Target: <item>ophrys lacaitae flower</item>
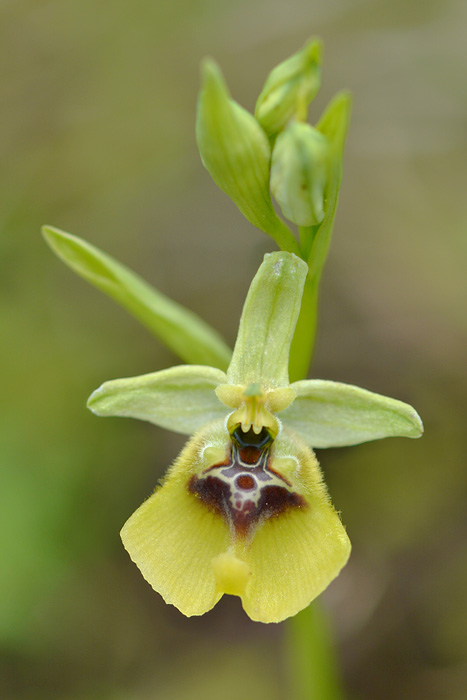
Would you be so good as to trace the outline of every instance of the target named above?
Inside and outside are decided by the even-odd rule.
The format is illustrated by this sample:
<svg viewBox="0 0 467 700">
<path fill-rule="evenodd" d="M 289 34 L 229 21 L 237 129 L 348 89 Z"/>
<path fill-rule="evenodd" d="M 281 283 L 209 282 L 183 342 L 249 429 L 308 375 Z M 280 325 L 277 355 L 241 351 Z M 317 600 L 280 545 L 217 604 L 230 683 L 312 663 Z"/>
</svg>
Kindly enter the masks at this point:
<svg viewBox="0 0 467 700">
<path fill-rule="evenodd" d="M 151 586 L 186 615 L 199 615 L 212 608 L 224 593 L 238 595 L 248 616 L 257 621 L 277 622 L 300 611 L 335 578 L 350 556 L 350 543 L 340 519 L 330 501 L 313 448 L 348 445 L 393 435 L 420 436 L 421 420 L 411 406 L 352 386 L 323 380 L 288 381 L 289 350 L 298 316 L 308 266 L 294 254 L 282 252 L 266 255 L 246 298 L 232 360 L 226 372 L 199 364 L 178 366 L 143 376 L 107 382 L 90 396 L 89 406 L 96 414 L 136 417 L 177 432 L 193 435 L 154 494 L 129 518 L 121 533 L 125 547 Z"/>
</svg>

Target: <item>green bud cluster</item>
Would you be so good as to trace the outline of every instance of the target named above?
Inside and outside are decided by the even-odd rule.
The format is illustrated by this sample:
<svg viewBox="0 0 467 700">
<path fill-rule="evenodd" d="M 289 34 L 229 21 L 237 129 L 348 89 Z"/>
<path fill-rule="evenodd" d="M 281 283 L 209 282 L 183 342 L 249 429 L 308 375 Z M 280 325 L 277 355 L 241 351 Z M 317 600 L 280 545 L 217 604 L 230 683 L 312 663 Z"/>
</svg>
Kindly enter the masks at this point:
<svg viewBox="0 0 467 700">
<path fill-rule="evenodd" d="M 202 87 L 199 98 L 196 131 L 198 145 L 202 161 L 216 183 L 232 200 L 249 221 L 275 239 L 280 248 L 299 254 L 308 262 L 320 227 L 324 227 L 319 250 L 326 252 L 332 227 L 341 177 L 343 149 L 350 111 L 350 97 L 343 93 L 333 101 L 318 124 L 314 127 L 307 123 L 308 107 L 320 88 L 322 44 L 318 39 L 312 39 L 300 50 L 274 68 L 267 78 L 256 104 L 254 116 L 232 99 L 220 70 L 212 60 L 206 60 L 202 67 Z M 290 229 L 276 213 L 271 196 L 271 192 L 285 218 L 299 227 L 300 245 Z M 322 254 L 319 267 L 325 262 Z"/>
</svg>

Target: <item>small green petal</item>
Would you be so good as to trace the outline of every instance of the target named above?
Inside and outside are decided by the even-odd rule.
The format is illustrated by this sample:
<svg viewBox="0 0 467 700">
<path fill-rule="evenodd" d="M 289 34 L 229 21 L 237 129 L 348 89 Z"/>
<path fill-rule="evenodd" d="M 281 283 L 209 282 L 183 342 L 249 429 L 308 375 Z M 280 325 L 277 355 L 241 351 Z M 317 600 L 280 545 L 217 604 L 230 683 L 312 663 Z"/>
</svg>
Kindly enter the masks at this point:
<svg viewBox="0 0 467 700">
<path fill-rule="evenodd" d="M 220 516 L 203 506 L 201 502 L 187 490 L 188 479 L 196 467 L 202 468 L 202 454 L 203 444 L 207 436 L 206 432 L 191 439 L 171 469 L 163 485 L 131 516 L 122 529 L 121 534 L 123 544 L 147 581 L 164 599 L 166 603 L 172 604 L 187 616 L 200 615 L 211 609 L 223 595 L 217 585 L 213 561 L 229 548 L 230 537 L 229 528 Z"/>
<path fill-rule="evenodd" d="M 288 385 L 288 361 L 290 346 L 299 312 L 304 283 L 307 273 L 307 264 L 294 255 L 284 252 L 267 254 L 251 284 L 244 306 L 232 360 L 227 372 L 229 384 L 248 386 L 259 383 L 263 391 Z"/>
<path fill-rule="evenodd" d="M 399 436 L 417 438 L 423 434 L 423 425 L 416 411 L 409 405 L 398 400 L 383 396 L 352 385 L 322 380 L 305 380 L 293 383 L 291 387 L 296 390 L 297 396 L 292 404 L 281 413 L 281 419 L 286 426 L 294 430 L 312 447 L 322 448 L 352 445 L 392 436 Z"/>
<path fill-rule="evenodd" d="M 226 407 L 220 402 L 215 393 L 215 387 L 226 382 L 226 375 L 221 371 L 211 367 L 190 365 L 183 365 L 140 376 L 113 380 L 106 382 L 91 395 L 87 405 L 96 415 L 131 417 L 150 422 L 166 429 L 185 434 L 192 434 L 201 427 L 215 420 L 223 418 L 227 415 Z"/>
<path fill-rule="evenodd" d="M 215 182 L 233 201 L 242 213 L 252 224 L 273 237 L 281 248 L 293 251 L 298 253 L 298 246 L 291 232 L 276 214 L 271 199 L 269 189 L 269 166 L 271 154 L 268 139 L 254 117 L 231 98 L 220 70 L 213 60 L 206 60 L 202 67 L 202 88 L 199 97 L 196 130 L 197 142 L 202 161 Z"/>
<path fill-rule="evenodd" d="M 47 243 L 60 259 L 78 274 L 124 307 L 168 347 L 185 361 L 194 364 L 204 364 L 226 369 L 231 356 L 231 351 L 215 330 L 195 314 L 170 299 L 152 287 L 140 277 L 108 255 L 80 238 L 48 226 L 44 226 L 41 231 Z"/>
</svg>

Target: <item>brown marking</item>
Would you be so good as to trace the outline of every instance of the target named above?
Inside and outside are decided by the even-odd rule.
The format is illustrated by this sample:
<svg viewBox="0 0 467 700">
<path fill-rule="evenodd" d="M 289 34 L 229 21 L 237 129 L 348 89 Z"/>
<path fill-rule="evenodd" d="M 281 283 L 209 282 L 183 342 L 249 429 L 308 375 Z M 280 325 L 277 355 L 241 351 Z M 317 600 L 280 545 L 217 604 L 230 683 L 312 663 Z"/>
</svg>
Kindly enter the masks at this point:
<svg viewBox="0 0 467 700">
<path fill-rule="evenodd" d="M 206 506 L 220 515 L 225 516 L 228 510 L 228 505 L 231 493 L 229 485 L 217 477 L 212 476 L 208 476 L 204 478 L 198 478 L 194 475 L 190 480 L 188 487 L 189 492 L 197 495 Z"/>
<path fill-rule="evenodd" d="M 269 472 L 273 474 L 278 477 L 290 487 L 292 487 L 292 485 L 290 481 L 277 471 L 272 468 L 271 463 L 271 458 L 269 458 L 267 467 Z"/>
<path fill-rule="evenodd" d="M 239 453 L 241 461 L 247 464 L 256 464 L 260 458 L 262 451 L 260 448 L 253 446 L 247 446 L 239 448 Z"/>
<path fill-rule="evenodd" d="M 257 505 L 251 500 L 243 500 L 235 499 L 234 505 L 231 500 L 231 489 L 227 483 L 216 477 L 210 476 L 199 479 L 194 475 L 189 483 L 189 491 L 199 497 L 203 504 L 224 518 L 226 522 L 232 524 L 238 537 L 247 537 L 251 527 L 260 521 L 277 516 L 292 508 L 302 508 L 307 506 L 305 499 L 298 494 L 290 491 L 286 488 L 275 485 L 263 486 L 260 490 L 260 497 Z M 242 488 L 238 482 L 243 479 L 254 482 L 253 478 L 248 475 L 243 475 L 237 478 L 236 484 Z"/>
<path fill-rule="evenodd" d="M 252 429 L 246 433 L 237 428 L 232 437 L 229 457 L 223 462 L 213 465 L 204 471 L 199 477 L 195 475 L 189 480 L 188 491 L 200 499 L 205 506 L 219 515 L 234 529 L 237 536 L 246 537 L 252 526 L 264 520 L 281 514 L 291 508 L 302 508 L 307 506 L 305 499 L 291 490 L 291 484 L 279 473 L 272 469 L 270 450 L 272 439 L 265 428 L 260 435 L 254 434 Z M 285 486 L 274 483 L 278 478 Z"/>
<path fill-rule="evenodd" d="M 256 484 L 255 480 L 252 476 L 247 474 L 243 474 L 236 478 L 235 483 L 237 487 L 243 490 L 250 490 L 254 488 Z"/>
<path fill-rule="evenodd" d="M 262 486 L 260 499 L 258 505 L 258 510 L 262 517 L 268 518 L 279 515 L 284 512 L 289 508 L 304 508 L 307 504 L 304 498 L 298 494 L 278 485 Z"/>
<path fill-rule="evenodd" d="M 205 469 L 202 473 L 205 474 L 209 472 L 210 470 L 225 466 L 228 467 L 232 462 L 230 456 L 223 462 L 221 462 L 214 465 Z"/>
</svg>

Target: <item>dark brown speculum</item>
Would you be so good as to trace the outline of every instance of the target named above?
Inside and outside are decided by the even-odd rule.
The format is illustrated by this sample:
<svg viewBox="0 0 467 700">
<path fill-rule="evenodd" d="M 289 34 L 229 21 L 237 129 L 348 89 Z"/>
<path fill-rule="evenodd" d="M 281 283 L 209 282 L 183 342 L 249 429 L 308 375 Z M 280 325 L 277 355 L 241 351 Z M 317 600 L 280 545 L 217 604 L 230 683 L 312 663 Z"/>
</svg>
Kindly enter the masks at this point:
<svg viewBox="0 0 467 700">
<path fill-rule="evenodd" d="M 188 490 L 199 497 L 203 503 L 223 517 L 234 529 L 238 536 L 246 536 L 252 526 L 260 521 L 280 514 L 289 508 L 304 507 L 306 503 L 303 497 L 293 491 L 289 482 L 272 468 L 271 450 L 274 439 L 264 427 L 258 435 L 251 429 L 244 433 L 239 425 L 233 432 L 231 438 L 230 454 L 225 462 L 211 466 L 199 476 L 193 476 L 189 483 Z"/>
</svg>

